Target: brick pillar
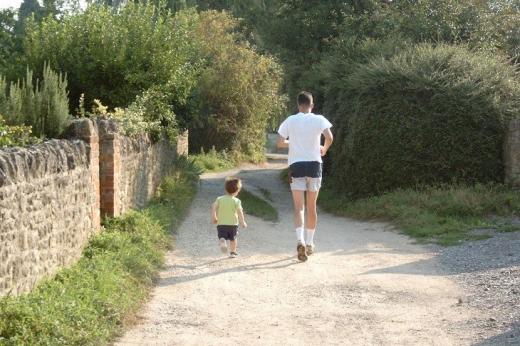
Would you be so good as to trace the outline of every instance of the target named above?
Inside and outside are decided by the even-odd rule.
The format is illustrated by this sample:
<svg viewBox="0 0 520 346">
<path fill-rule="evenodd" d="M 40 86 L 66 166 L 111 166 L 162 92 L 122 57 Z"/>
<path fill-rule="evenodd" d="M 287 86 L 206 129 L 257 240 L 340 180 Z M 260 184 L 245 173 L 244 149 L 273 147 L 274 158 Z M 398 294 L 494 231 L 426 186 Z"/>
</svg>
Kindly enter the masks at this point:
<svg viewBox="0 0 520 346">
<path fill-rule="evenodd" d="M 188 141 L 189 137 L 188 130 L 183 131 L 185 132 L 179 134 L 177 141 L 177 146 L 176 150 L 178 156 L 187 156 L 189 147 L 188 146 Z"/>
<path fill-rule="evenodd" d="M 121 211 L 119 199 L 119 180 L 121 172 L 121 163 L 120 140 L 117 127 L 114 121 L 104 120 L 98 121 L 99 131 L 100 157 L 100 170 L 99 168 L 101 200 L 100 207 L 102 217 L 115 217 L 120 215 Z"/>
<path fill-rule="evenodd" d="M 98 131 L 96 123 L 89 119 L 82 119 L 73 121 L 70 127 L 69 136 L 85 141 L 89 147 L 88 158 L 90 169 L 90 178 L 92 186 L 92 195 L 94 199 L 91 213 L 91 217 L 93 229 L 98 230 L 100 229 L 100 193 L 99 170 L 100 167 L 99 162 L 99 140 Z"/>
<path fill-rule="evenodd" d="M 505 181 L 507 184 L 511 184 L 513 187 L 520 188 L 520 119 L 514 119 L 510 121 L 506 134 L 504 144 L 504 159 Z"/>
</svg>

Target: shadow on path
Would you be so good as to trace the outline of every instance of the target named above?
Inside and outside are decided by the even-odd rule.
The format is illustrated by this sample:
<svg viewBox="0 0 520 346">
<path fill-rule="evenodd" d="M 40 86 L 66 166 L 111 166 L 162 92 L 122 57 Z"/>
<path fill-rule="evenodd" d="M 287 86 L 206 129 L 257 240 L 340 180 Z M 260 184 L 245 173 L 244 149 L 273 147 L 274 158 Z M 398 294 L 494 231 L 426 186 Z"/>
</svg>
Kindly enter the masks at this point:
<svg viewBox="0 0 520 346">
<path fill-rule="evenodd" d="M 270 269 L 270 270 L 283 268 L 302 263 L 297 260 L 295 256 L 291 256 L 278 260 L 269 262 L 232 267 L 212 272 L 204 273 L 199 273 L 191 275 L 178 276 L 174 276 L 166 278 L 161 278 L 156 286 L 168 286 L 180 283 L 195 281 L 201 279 L 217 276 L 222 274 L 238 272 L 245 272 L 259 270 Z M 194 270 L 208 264 L 199 264 L 201 265 L 189 266 L 177 265 L 169 266 L 173 271 L 177 269 L 185 269 Z M 220 260 L 207 262 L 210 264 L 227 259 L 227 258 Z M 228 260 L 237 260 L 231 258 Z M 279 264 L 274 266 L 273 264 Z"/>
</svg>

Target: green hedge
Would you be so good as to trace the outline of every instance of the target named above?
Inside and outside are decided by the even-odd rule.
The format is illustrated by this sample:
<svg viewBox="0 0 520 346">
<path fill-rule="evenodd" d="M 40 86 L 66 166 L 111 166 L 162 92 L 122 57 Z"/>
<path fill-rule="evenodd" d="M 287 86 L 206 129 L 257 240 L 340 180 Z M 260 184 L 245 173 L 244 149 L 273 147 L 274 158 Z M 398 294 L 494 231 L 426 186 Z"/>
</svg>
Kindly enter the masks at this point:
<svg viewBox="0 0 520 346">
<path fill-rule="evenodd" d="M 357 66 L 353 73 L 350 67 L 345 69 L 345 75 L 341 75 L 341 71 L 336 71 L 337 84 L 334 96 L 336 107 L 328 114 L 335 126 L 336 141 L 331 152 L 332 158 L 329 172 L 338 187 L 351 196 L 357 197 L 376 194 L 392 189 L 439 183 L 462 182 L 468 183 L 501 181 L 503 177 L 502 146 L 507 118 L 520 116 L 519 87 L 516 73 L 512 67 L 485 53 L 477 53 L 460 46 L 440 45 L 436 47 L 424 44 L 409 48 L 388 59 L 379 57 L 370 59 L 368 63 Z"/>
<path fill-rule="evenodd" d="M 195 193 L 196 187 L 197 171 L 190 163 L 179 161 L 177 169 L 163 181 L 159 191 L 159 196 L 147 209 L 140 211 L 133 211 L 120 218 L 105 221 L 105 229 L 91 240 L 85 249 L 82 258 L 74 265 L 61 271 L 52 278 L 39 284 L 32 292 L 15 297 L 9 296 L 0 299 L 0 345 L 103 345 L 108 343 L 121 329 L 125 322 L 140 306 L 147 296 L 157 272 L 163 261 L 163 255 L 171 243 L 170 230 L 176 227 L 186 212 Z"/>
</svg>

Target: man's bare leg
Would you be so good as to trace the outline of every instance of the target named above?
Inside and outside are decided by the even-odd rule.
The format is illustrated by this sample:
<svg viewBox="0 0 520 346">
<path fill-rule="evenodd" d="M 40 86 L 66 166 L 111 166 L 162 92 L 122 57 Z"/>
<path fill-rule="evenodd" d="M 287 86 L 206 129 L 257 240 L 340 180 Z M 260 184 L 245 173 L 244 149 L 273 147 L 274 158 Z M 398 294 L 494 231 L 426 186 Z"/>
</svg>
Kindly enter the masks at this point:
<svg viewBox="0 0 520 346">
<path fill-rule="evenodd" d="M 294 223 L 295 227 L 296 235 L 298 242 L 297 246 L 298 258 L 302 262 L 307 260 L 307 256 L 305 252 L 305 244 L 303 223 L 304 219 L 304 207 L 305 197 L 304 199 L 305 191 L 292 190 L 293 199 L 294 207 Z"/>
<path fill-rule="evenodd" d="M 307 191 L 306 202 L 306 247 L 308 256 L 314 252 L 314 242 L 313 240 L 317 224 L 317 200 L 319 191 Z"/>
<path fill-rule="evenodd" d="M 304 191 L 294 190 L 292 190 L 293 201 L 294 207 L 294 224 L 295 228 L 303 227 L 304 217 Z"/>
</svg>

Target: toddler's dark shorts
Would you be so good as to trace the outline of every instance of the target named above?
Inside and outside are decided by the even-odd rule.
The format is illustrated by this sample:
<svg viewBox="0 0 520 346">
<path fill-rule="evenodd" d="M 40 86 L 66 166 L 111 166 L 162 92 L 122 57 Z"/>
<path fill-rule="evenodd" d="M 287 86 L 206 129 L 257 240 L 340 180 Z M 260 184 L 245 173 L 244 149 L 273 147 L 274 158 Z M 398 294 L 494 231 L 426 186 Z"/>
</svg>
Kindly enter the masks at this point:
<svg viewBox="0 0 520 346">
<path fill-rule="evenodd" d="M 231 241 L 235 240 L 238 235 L 238 225 L 218 225 L 217 227 L 218 235 L 218 239 L 223 238 L 227 240 L 231 240 Z"/>
</svg>

